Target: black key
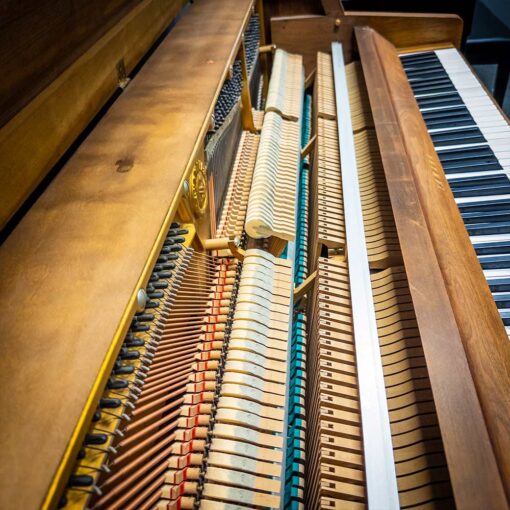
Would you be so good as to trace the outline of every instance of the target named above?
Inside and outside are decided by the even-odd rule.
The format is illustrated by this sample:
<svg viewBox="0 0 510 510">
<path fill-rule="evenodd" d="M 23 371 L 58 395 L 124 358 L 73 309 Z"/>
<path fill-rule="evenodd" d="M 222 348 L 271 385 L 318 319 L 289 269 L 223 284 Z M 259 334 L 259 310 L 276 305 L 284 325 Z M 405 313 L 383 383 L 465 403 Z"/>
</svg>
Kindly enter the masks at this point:
<svg viewBox="0 0 510 510">
<path fill-rule="evenodd" d="M 429 94 L 441 92 L 456 92 L 455 88 L 452 84 L 446 83 L 431 85 L 415 84 L 411 86 L 415 95 Z"/>
<path fill-rule="evenodd" d="M 437 56 L 434 52 L 424 52 L 411 55 L 403 55 L 400 57 L 401 61 L 404 65 L 412 64 L 419 64 L 428 62 L 432 61 L 439 62 L 439 58 Z"/>
<path fill-rule="evenodd" d="M 442 97 L 425 97 L 417 99 L 420 110 L 432 108 L 438 108 L 454 106 L 459 106 L 464 104 L 458 94 L 448 94 Z"/>
<path fill-rule="evenodd" d="M 479 186 L 484 185 L 503 185 L 509 183 L 510 181 L 505 174 L 487 174 L 489 175 L 478 176 L 474 176 L 452 179 L 449 182 L 450 187 L 453 189 L 465 187 Z"/>
<path fill-rule="evenodd" d="M 409 80 L 409 83 L 412 89 L 418 88 L 429 87 L 433 87 L 441 85 L 445 85 L 453 87 L 453 85 L 451 81 L 447 75 L 443 75 L 445 76 L 438 78 L 430 77 L 426 77 L 419 78 L 419 77 Z"/>
<path fill-rule="evenodd" d="M 473 245 L 478 256 L 479 255 L 493 255 L 510 254 L 510 241 L 494 241 L 496 242 L 480 243 L 476 243 Z M 508 280 L 509 284 L 510 287 L 510 280 Z"/>
<path fill-rule="evenodd" d="M 466 224 L 466 228 L 470 236 L 477 236 L 497 234 L 510 234 L 510 222 L 494 222 L 491 223 Z"/>
<path fill-rule="evenodd" d="M 408 78 L 411 78 L 415 76 L 431 76 L 429 77 L 437 76 L 441 78 L 448 78 L 448 74 L 442 65 L 437 63 L 436 63 L 421 67 L 413 67 L 412 69 L 408 69 L 406 72 Z"/>
<path fill-rule="evenodd" d="M 470 143 L 484 143 L 486 141 L 481 132 L 476 126 L 471 128 L 464 128 L 435 133 L 430 134 L 435 147 L 441 147 L 451 145 L 458 145 Z"/>
<path fill-rule="evenodd" d="M 499 254 L 501 255 L 485 256 L 479 257 L 480 264 L 484 270 L 493 269 L 510 269 L 510 254 Z"/>
<path fill-rule="evenodd" d="M 508 184 L 493 186 L 479 186 L 458 188 L 454 191 L 452 190 L 454 195 L 456 198 L 469 197 L 484 196 L 503 195 L 510 194 L 510 182 L 506 183 Z"/>
<path fill-rule="evenodd" d="M 407 75 L 418 72 L 430 70 L 442 70 L 444 73 L 444 68 L 439 61 L 432 61 L 422 64 L 410 64 L 403 67 Z"/>
<path fill-rule="evenodd" d="M 468 224 L 483 223 L 499 222 L 510 221 L 510 209 L 505 209 L 507 210 L 491 211 L 475 212 L 465 213 L 461 213 L 464 223 Z"/>
<path fill-rule="evenodd" d="M 423 119 L 427 122 L 428 120 L 451 117 L 454 117 L 460 115 L 470 114 L 467 108 L 463 105 L 458 106 L 445 108 L 438 110 L 422 112 Z"/>
<path fill-rule="evenodd" d="M 428 129 L 438 129 L 451 127 L 451 128 L 455 127 L 472 126 L 475 124 L 470 114 L 459 114 L 451 117 L 447 117 L 428 119 L 424 119 Z"/>
<path fill-rule="evenodd" d="M 453 173 L 476 172 L 494 171 L 497 170 L 501 170 L 502 168 L 496 158 L 494 160 L 488 163 L 483 161 L 473 160 L 467 159 L 450 162 L 441 163 L 446 174 Z"/>
<path fill-rule="evenodd" d="M 409 82 L 430 81 L 437 80 L 445 80 L 447 79 L 451 81 L 448 76 L 444 69 L 426 69 L 422 70 L 418 70 L 410 71 L 407 74 Z"/>
<path fill-rule="evenodd" d="M 448 76 L 444 68 L 438 60 L 434 62 L 429 62 L 423 65 L 419 65 L 407 66 L 406 73 L 409 76 L 413 76 L 417 74 L 428 74 L 440 72 L 442 73 L 442 76 Z"/>
<path fill-rule="evenodd" d="M 469 147 L 449 149 L 438 152 L 438 156 L 441 162 L 454 161 L 464 159 L 468 159 L 487 160 L 487 162 L 491 162 L 496 159 L 492 150 L 487 144 L 486 146 Z"/>
<path fill-rule="evenodd" d="M 438 60 L 438 58 L 434 51 L 422 51 L 424 52 L 420 52 L 409 54 L 404 54 L 400 56 L 401 60 L 404 62 L 426 59 L 434 58 Z"/>
<path fill-rule="evenodd" d="M 510 312 L 499 311 L 502 319 L 505 326 L 510 326 Z"/>
<path fill-rule="evenodd" d="M 444 103 L 453 100 L 457 100 L 459 104 L 464 104 L 461 97 L 457 91 L 448 92 L 432 94 L 430 95 L 417 98 L 417 101 L 420 106 L 425 105 L 422 107 L 431 103 Z"/>
<path fill-rule="evenodd" d="M 458 204 L 458 207 L 461 213 L 477 212 L 488 211 L 504 211 L 510 209 L 510 198 L 502 198 L 504 199 L 473 202 Z"/>
<path fill-rule="evenodd" d="M 510 292 L 510 278 L 506 278 L 502 277 L 500 278 L 492 278 L 488 280 L 488 283 L 491 290 L 491 292 Z"/>
<path fill-rule="evenodd" d="M 498 308 L 510 308 L 510 293 L 505 293 L 503 294 L 493 294 L 493 297 L 495 301 Z"/>
</svg>

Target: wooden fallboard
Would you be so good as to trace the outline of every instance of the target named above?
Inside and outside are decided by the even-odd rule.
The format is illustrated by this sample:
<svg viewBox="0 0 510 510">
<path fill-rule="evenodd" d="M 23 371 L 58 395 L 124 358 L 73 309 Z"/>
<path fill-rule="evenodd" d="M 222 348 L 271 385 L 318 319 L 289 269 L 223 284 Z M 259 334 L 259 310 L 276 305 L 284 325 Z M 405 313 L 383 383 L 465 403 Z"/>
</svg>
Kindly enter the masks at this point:
<svg viewBox="0 0 510 510">
<path fill-rule="evenodd" d="M 459 508 L 507 508 L 510 479 L 510 406 L 508 400 L 510 393 L 510 345 L 507 336 L 437 156 L 395 49 L 391 44 L 371 28 L 356 28 L 356 37 L 366 82 L 394 216 L 429 373 L 456 503 Z"/>
<path fill-rule="evenodd" d="M 162 242 L 162 235 L 176 209 L 184 179 L 206 132 L 215 101 L 239 45 L 242 32 L 251 14 L 252 0 L 197 0 L 153 55 L 124 93 L 112 107 L 0 249 L 0 328 L 2 339 L 0 369 L 0 508 L 37 509 L 59 490 L 51 481 L 69 468 L 80 440 L 80 427 L 93 410 L 103 383 L 119 348 L 133 312 L 135 291 L 146 281 L 150 268 Z"/>
</svg>

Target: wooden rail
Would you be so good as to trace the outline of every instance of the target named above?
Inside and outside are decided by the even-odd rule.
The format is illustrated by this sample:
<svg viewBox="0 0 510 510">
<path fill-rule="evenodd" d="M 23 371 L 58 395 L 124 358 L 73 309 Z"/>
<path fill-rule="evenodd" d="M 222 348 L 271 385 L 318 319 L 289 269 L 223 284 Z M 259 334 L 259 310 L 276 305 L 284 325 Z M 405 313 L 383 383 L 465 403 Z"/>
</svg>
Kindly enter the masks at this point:
<svg viewBox="0 0 510 510">
<path fill-rule="evenodd" d="M 433 14 L 390 12 L 385 13 L 349 11 L 343 13 L 333 10 L 325 16 L 315 15 L 303 15 L 275 17 L 271 18 L 271 31 L 272 43 L 287 51 L 303 54 L 305 69 L 307 75 L 312 71 L 315 65 L 316 55 L 318 51 L 328 52 L 332 41 L 342 42 L 346 63 L 350 62 L 352 58 L 352 44 L 354 28 L 358 26 L 371 26 L 382 34 L 400 49 L 434 45 L 460 46 L 463 23 L 459 16 L 447 14 Z"/>
</svg>

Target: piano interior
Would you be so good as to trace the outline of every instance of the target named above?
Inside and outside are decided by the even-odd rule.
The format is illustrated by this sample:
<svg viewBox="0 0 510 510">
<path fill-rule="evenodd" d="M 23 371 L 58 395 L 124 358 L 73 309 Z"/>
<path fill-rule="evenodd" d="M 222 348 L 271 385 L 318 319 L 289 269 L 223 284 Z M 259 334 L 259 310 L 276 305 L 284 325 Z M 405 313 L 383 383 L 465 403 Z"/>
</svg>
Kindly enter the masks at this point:
<svg viewBox="0 0 510 510">
<path fill-rule="evenodd" d="M 510 124 L 459 51 L 463 21 L 455 15 L 347 12 L 339 1 L 305 2 L 237 0 L 151 1 L 138 4 L 118 19 L 96 43 L 0 127 L 1 221 L 6 233 L 0 249 L 2 351 L 0 377 L 0 506 L 4 509 L 287 509 L 501 509 L 510 507 Z M 106 83 L 81 90 L 84 65 Z M 115 97 L 95 119 L 99 90 L 104 98 L 116 90 Z M 76 135 L 87 127 L 84 136 L 66 153 Z M 134 66 L 159 36 L 142 65 Z M 115 60 L 117 77 L 108 66 L 108 58 Z"/>
</svg>

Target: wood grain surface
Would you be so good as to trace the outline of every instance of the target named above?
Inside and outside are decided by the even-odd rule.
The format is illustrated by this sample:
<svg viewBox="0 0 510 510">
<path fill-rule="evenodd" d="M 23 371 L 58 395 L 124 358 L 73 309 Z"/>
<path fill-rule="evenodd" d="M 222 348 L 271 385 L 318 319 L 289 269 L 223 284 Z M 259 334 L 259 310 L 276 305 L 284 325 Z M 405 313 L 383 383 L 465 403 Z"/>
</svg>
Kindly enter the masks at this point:
<svg viewBox="0 0 510 510">
<path fill-rule="evenodd" d="M 370 26 L 377 30 L 391 42 L 399 48 L 413 47 L 419 45 L 442 45 L 449 43 L 459 46 L 461 39 L 463 22 L 461 18 L 455 15 L 441 14 L 389 13 L 346 11 L 344 15 L 334 16 L 307 15 L 285 16 L 271 18 L 271 42 L 290 52 L 303 53 L 306 76 L 314 69 L 317 51 L 329 52 L 331 43 L 335 41 L 342 41 L 346 63 L 351 62 L 353 31 L 355 26 Z"/>
<path fill-rule="evenodd" d="M 99 0 L 76 0 L 72 2 L 65 0 L 40 0 L 42 1 L 2 2 L 0 9 L 0 65 L 4 72 L 0 81 L 0 127 L 61 73 L 66 68 L 112 27 L 131 9 L 141 2 L 141 0 L 112 0 L 106 3 Z"/>
<path fill-rule="evenodd" d="M 0 319 L 3 353 L 0 363 L 0 507 L 34 509 L 41 507 L 55 475 L 65 476 L 66 460 L 72 459 L 81 439 L 80 426 L 94 410 L 96 400 L 127 328 L 134 306 L 134 292 L 144 281 L 162 242 L 162 234 L 177 206 L 183 179 L 191 167 L 195 153 L 205 135 L 216 97 L 238 48 L 243 28 L 249 19 L 252 0 L 227 0 L 219 4 L 213 0 L 202 0 L 196 2 L 150 59 L 126 91 L 112 107 L 0 249 L 0 299 L 3 304 Z"/>
<path fill-rule="evenodd" d="M 59 2 L 41 2 L 29 13 L 25 11 L 27 2 L 10 2 L 12 9 L 7 9 L 7 19 L 3 19 L 0 6 L 0 63 L 4 73 L 0 81 L 0 104 L 9 103 L 9 109 L 0 108 L 9 117 L 0 118 L 0 221 L 0 230 L 28 197 L 119 86 L 117 66 L 121 60 L 128 75 L 184 5 L 186 0 L 145 0 L 136 2 L 115 0 L 105 5 L 96 1 L 86 6 L 83 1 Z M 19 10 L 23 19 L 11 19 Z M 76 23 L 81 16 L 81 25 Z"/>
<path fill-rule="evenodd" d="M 503 328 L 450 191 L 394 47 L 371 28 L 356 28 L 356 35 L 368 91 L 392 206 L 434 396 L 456 503 L 459 508 L 504 508 L 508 506 L 504 490 L 504 450 L 497 451 L 510 438 L 497 433 L 509 428 L 506 420 L 508 391 L 507 348 L 502 343 Z M 483 388 L 493 395 L 489 402 L 484 400 Z M 477 345 L 475 352 L 469 352 L 473 344 Z M 464 308 L 464 314 L 459 314 L 459 308 Z"/>
</svg>

